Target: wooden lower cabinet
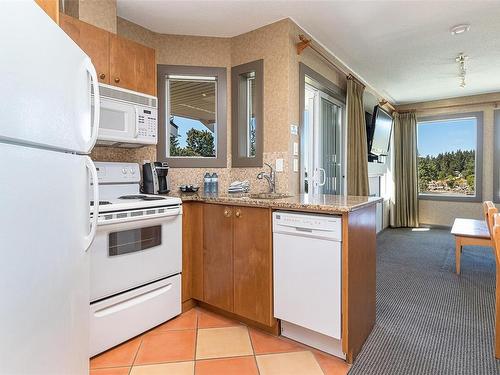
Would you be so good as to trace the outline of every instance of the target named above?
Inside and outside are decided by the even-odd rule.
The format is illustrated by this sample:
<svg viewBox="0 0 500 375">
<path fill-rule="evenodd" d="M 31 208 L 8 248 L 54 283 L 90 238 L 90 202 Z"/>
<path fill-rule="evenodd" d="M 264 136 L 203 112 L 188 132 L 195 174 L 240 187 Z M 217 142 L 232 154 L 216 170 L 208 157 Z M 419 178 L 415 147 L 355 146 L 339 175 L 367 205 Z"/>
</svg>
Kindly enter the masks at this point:
<svg viewBox="0 0 500 375">
<path fill-rule="evenodd" d="M 233 311 L 234 291 L 233 282 L 233 208 L 222 205 L 212 204 L 205 204 L 203 210 L 203 301 L 209 304 L 231 312 Z"/>
<path fill-rule="evenodd" d="M 272 289 L 272 243 L 271 210 L 266 208 L 231 206 L 198 202 L 186 202 L 183 206 L 183 278 L 189 278 L 183 282 L 183 303 L 191 298 L 240 317 L 244 320 L 258 323 L 264 327 L 276 327 L 276 320 L 273 316 Z"/>
<path fill-rule="evenodd" d="M 271 210 L 263 208 L 235 207 L 234 228 L 233 262 L 234 266 L 234 313 L 266 325 L 271 325 L 273 320 L 272 307 L 272 247 L 271 224 Z"/>
</svg>

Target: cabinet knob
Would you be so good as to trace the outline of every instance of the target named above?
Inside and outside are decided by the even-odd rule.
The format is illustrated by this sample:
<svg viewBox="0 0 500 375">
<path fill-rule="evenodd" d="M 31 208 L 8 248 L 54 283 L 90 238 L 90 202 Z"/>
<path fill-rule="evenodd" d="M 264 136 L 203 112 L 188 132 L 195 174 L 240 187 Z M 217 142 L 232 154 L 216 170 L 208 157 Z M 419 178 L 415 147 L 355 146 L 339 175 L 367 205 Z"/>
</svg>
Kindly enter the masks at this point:
<svg viewBox="0 0 500 375">
<path fill-rule="evenodd" d="M 227 209 L 225 209 L 224 212 L 224 216 L 229 218 L 230 216 L 231 218 L 231 210 Z"/>
<path fill-rule="evenodd" d="M 120 78 L 118 77 L 117 76 L 114 80 L 115 83 L 119 83 L 120 82 Z"/>
<path fill-rule="evenodd" d="M 106 75 L 103 73 L 102 72 L 99 76 L 99 77 L 101 80 L 105 79 Z"/>
<path fill-rule="evenodd" d="M 241 215 L 241 211 L 238 209 L 237 211 L 236 209 L 235 215 L 238 219 L 239 218 L 243 215 Z"/>
</svg>

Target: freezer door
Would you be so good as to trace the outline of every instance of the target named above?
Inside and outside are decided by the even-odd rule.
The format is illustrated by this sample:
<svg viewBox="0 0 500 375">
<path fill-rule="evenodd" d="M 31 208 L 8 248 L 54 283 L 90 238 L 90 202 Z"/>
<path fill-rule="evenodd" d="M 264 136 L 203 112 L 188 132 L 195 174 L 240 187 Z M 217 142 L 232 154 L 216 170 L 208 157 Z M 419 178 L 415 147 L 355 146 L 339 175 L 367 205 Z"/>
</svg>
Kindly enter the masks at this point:
<svg viewBox="0 0 500 375">
<path fill-rule="evenodd" d="M 1 86 L 0 95 L 0 141 L 7 140 L 17 143 L 36 145 L 43 147 L 71 151 L 84 154 L 89 153 L 95 144 L 98 130 L 99 112 L 99 92 L 95 70 L 89 58 L 43 11 L 34 1 L 0 1 L 0 50 L 2 54 L 0 61 Z M 91 121 L 91 100 L 96 102 L 94 117 Z M 91 85 L 97 95 L 91 98 Z"/>
<path fill-rule="evenodd" d="M 89 326 L 89 263 L 88 254 L 85 250 L 90 230 L 89 219 L 89 176 L 88 157 L 3 143 L 0 142 L 0 168 L 2 175 L 0 186 L 0 293 L 2 300 L 0 311 L 0 374 L 32 374 L 69 375 L 88 374 Z"/>
</svg>

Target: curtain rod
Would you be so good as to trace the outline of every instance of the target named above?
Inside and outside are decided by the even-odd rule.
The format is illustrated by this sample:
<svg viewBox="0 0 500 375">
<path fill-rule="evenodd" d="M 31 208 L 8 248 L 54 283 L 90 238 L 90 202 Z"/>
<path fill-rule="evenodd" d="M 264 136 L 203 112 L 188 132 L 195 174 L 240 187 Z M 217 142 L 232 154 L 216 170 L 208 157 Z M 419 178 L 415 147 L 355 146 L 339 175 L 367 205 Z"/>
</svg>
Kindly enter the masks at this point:
<svg viewBox="0 0 500 375">
<path fill-rule="evenodd" d="M 341 73 L 345 75 L 348 80 L 353 80 L 357 82 L 366 88 L 366 84 L 363 82 L 349 71 L 340 67 L 327 56 L 319 49 L 313 44 L 311 39 L 307 39 L 303 33 L 298 36 L 301 41 L 296 43 L 297 54 L 300 55 L 306 48 L 310 48 L 335 69 Z M 382 106 L 386 105 L 393 111 L 395 110 L 394 106 L 385 99 L 383 98 L 378 102 Z"/>
<path fill-rule="evenodd" d="M 421 112 L 429 110 L 444 109 L 450 108 L 463 107 L 479 105 L 483 105 L 492 104 L 496 107 L 498 107 L 500 100 L 491 100 L 487 101 L 482 101 L 471 103 L 456 104 L 446 105 L 438 105 L 427 107 L 419 108 L 421 109 L 415 108 L 411 108 L 399 110 L 401 109 L 397 108 L 396 107 L 396 112 L 400 113 Z"/>
</svg>

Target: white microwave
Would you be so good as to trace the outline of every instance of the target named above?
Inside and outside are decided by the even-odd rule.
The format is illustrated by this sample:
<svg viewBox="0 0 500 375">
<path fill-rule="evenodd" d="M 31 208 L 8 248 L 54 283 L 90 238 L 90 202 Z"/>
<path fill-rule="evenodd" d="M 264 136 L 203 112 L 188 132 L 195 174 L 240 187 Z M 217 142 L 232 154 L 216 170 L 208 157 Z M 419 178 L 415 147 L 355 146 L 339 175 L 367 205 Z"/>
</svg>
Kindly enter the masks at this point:
<svg viewBox="0 0 500 375">
<path fill-rule="evenodd" d="M 97 145 L 106 146 L 112 146 L 128 148 L 133 148 L 157 144 L 157 98 L 149 95 L 104 84 L 99 84 L 100 92 L 100 117 L 97 141 Z"/>
</svg>

